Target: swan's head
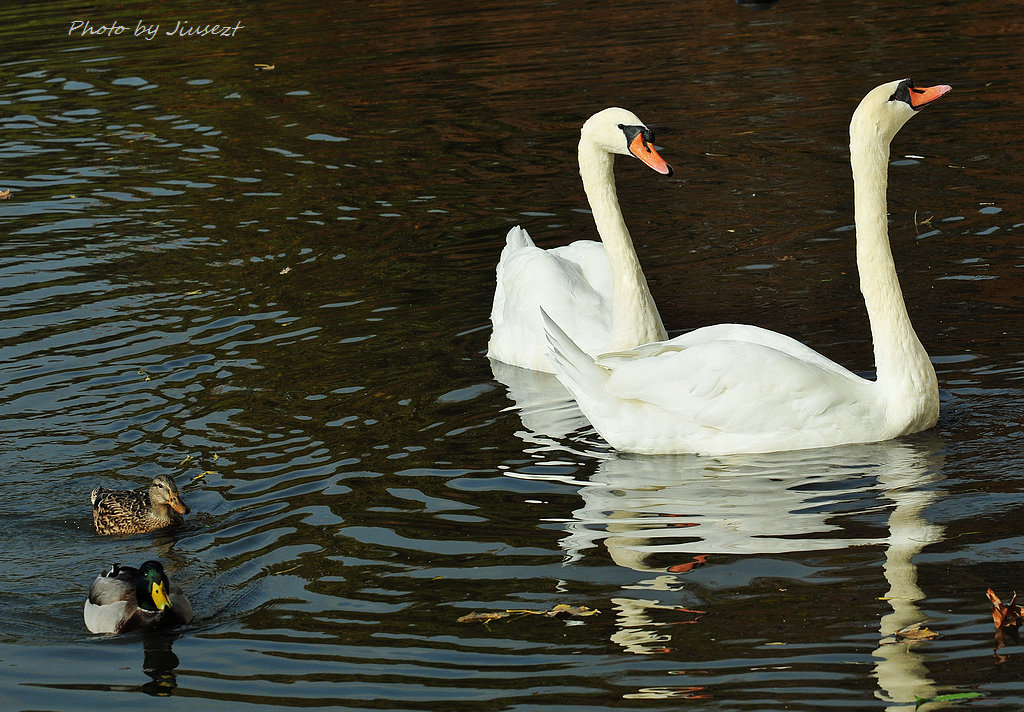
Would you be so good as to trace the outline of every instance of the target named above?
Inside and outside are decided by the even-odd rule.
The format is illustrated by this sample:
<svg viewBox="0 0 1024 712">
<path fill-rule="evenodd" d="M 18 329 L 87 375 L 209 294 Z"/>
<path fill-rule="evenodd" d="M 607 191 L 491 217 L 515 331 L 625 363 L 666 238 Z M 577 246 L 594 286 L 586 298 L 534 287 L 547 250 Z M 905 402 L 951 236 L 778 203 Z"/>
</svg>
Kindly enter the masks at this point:
<svg viewBox="0 0 1024 712">
<path fill-rule="evenodd" d="M 947 85 L 939 85 L 928 87 L 919 87 L 910 79 L 903 79 L 881 85 L 870 91 L 861 102 L 854 113 L 850 128 L 851 140 L 877 138 L 887 143 L 892 139 L 899 130 L 918 110 L 940 98 L 952 89 Z"/>
<path fill-rule="evenodd" d="M 659 173 L 672 176 L 672 168 L 658 153 L 654 146 L 655 137 L 652 131 L 634 114 L 628 110 L 612 107 L 599 112 L 590 117 L 584 124 L 581 133 L 581 143 L 589 142 L 609 153 L 634 156 Z"/>
</svg>

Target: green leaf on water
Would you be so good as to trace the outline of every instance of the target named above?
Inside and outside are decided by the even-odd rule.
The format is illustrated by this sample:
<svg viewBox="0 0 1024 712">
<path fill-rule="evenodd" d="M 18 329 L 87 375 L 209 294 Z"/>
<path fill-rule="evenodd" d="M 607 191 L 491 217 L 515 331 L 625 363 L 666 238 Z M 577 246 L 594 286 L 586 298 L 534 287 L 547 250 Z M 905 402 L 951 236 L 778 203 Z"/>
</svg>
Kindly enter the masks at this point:
<svg viewBox="0 0 1024 712">
<path fill-rule="evenodd" d="M 967 692 L 965 693 L 958 693 L 944 694 L 929 698 L 925 698 L 915 695 L 915 708 L 920 707 L 921 705 L 933 702 L 946 702 L 967 700 L 985 697 L 985 693 L 975 692 Z"/>
</svg>

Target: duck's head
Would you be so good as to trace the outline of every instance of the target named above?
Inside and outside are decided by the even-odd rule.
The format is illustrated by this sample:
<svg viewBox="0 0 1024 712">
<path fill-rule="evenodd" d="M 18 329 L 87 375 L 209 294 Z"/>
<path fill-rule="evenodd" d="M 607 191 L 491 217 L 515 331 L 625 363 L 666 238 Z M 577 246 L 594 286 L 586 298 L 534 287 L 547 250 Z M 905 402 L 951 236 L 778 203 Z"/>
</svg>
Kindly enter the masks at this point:
<svg viewBox="0 0 1024 712">
<path fill-rule="evenodd" d="M 168 475 L 159 475 L 152 481 L 149 493 L 151 503 L 155 505 L 164 505 L 168 506 L 175 511 L 181 514 L 186 514 L 190 512 L 190 508 L 181 500 L 178 490 L 173 480 Z"/>
<path fill-rule="evenodd" d="M 581 142 L 588 141 L 602 148 L 609 153 L 632 156 L 639 159 L 655 171 L 665 175 L 672 175 L 672 168 L 658 153 L 654 146 L 655 138 L 653 133 L 634 113 L 621 108 L 613 107 L 600 111 L 592 116 L 584 123 L 581 133 Z"/>
<path fill-rule="evenodd" d="M 912 79 L 903 79 L 883 84 L 870 91 L 861 102 L 854 113 L 850 128 L 851 139 L 876 137 L 886 142 L 890 141 L 904 124 L 918 111 L 948 93 L 952 88 L 947 85 L 938 85 L 927 87 L 918 86 Z"/>
<path fill-rule="evenodd" d="M 136 582 L 136 597 L 139 608 L 152 612 L 160 611 L 170 608 L 169 591 L 170 584 L 161 563 L 154 560 L 143 562 L 138 571 Z"/>
</svg>

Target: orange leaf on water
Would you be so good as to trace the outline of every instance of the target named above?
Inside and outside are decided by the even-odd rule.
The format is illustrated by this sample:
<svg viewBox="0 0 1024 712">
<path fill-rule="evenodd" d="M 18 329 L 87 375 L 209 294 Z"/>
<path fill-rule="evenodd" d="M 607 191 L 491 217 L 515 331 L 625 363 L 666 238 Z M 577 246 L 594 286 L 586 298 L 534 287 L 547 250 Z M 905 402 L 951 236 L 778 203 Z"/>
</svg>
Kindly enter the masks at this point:
<svg viewBox="0 0 1024 712">
<path fill-rule="evenodd" d="M 682 573 L 690 571 L 697 567 L 706 563 L 709 555 L 699 554 L 694 556 L 693 556 L 691 561 L 683 564 L 679 564 L 668 567 L 667 571 L 671 573 Z"/>
<path fill-rule="evenodd" d="M 1021 606 L 1016 604 L 1017 598 L 1017 594 L 1015 591 L 1009 603 L 1003 603 L 990 587 L 986 594 L 993 607 L 992 613 L 993 619 L 996 629 L 1011 628 L 1015 628 L 1019 626 L 1024 615 Z"/>
</svg>

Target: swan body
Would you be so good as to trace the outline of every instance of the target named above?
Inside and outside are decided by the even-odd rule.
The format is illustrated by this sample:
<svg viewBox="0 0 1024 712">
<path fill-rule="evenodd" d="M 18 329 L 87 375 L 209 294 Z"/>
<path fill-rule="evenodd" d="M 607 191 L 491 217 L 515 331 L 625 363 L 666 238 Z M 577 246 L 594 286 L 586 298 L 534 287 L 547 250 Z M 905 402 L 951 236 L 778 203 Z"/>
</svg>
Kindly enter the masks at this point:
<svg viewBox="0 0 1024 712">
<path fill-rule="evenodd" d="M 138 568 L 114 564 L 111 569 L 98 575 L 91 585 L 89 595 L 84 606 L 84 618 L 87 628 L 94 633 L 122 633 L 137 629 L 148 629 L 190 622 L 193 618 L 192 606 L 180 587 L 169 581 L 159 561 L 147 561 Z"/>
<path fill-rule="evenodd" d="M 792 450 L 886 440 L 932 427 L 938 419 L 939 403 L 936 373 L 910 322 L 898 282 L 887 233 L 886 190 L 889 143 L 902 125 L 919 109 L 950 91 L 947 85 L 919 89 L 908 79 L 885 84 L 869 92 L 855 111 L 850 127 L 857 238 L 857 266 L 871 328 L 877 376 L 875 381 L 864 379 L 792 338 L 754 326 L 727 324 L 705 327 L 672 339 L 591 358 L 549 313 L 544 316 L 556 376 L 567 387 L 598 432 L 617 450 L 649 454 L 694 453 L 711 455 Z"/>
<path fill-rule="evenodd" d="M 630 111 L 611 107 L 595 114 L 583 125 L 578 150 L 580 173 L 601 241 L 582 240 L 549 250 L 538 248 L 525 230 L 517 225 L 510 230 L 496 270 L 497 281 L 491 314 L 492 330 L 487 353 L 490 358 L 522 368 L 551 373 L 553 368 L 546 356 L 547 348 L 540 308 L 551 314 L 588 354 L 595 355 L 668 338 L 644 276 L 618 204 L 613 172 L 614 154 L 635 156 L 660 174 L 671 175 L 672 169 L 653 148 L 654 134 Z"/>
</svg>

